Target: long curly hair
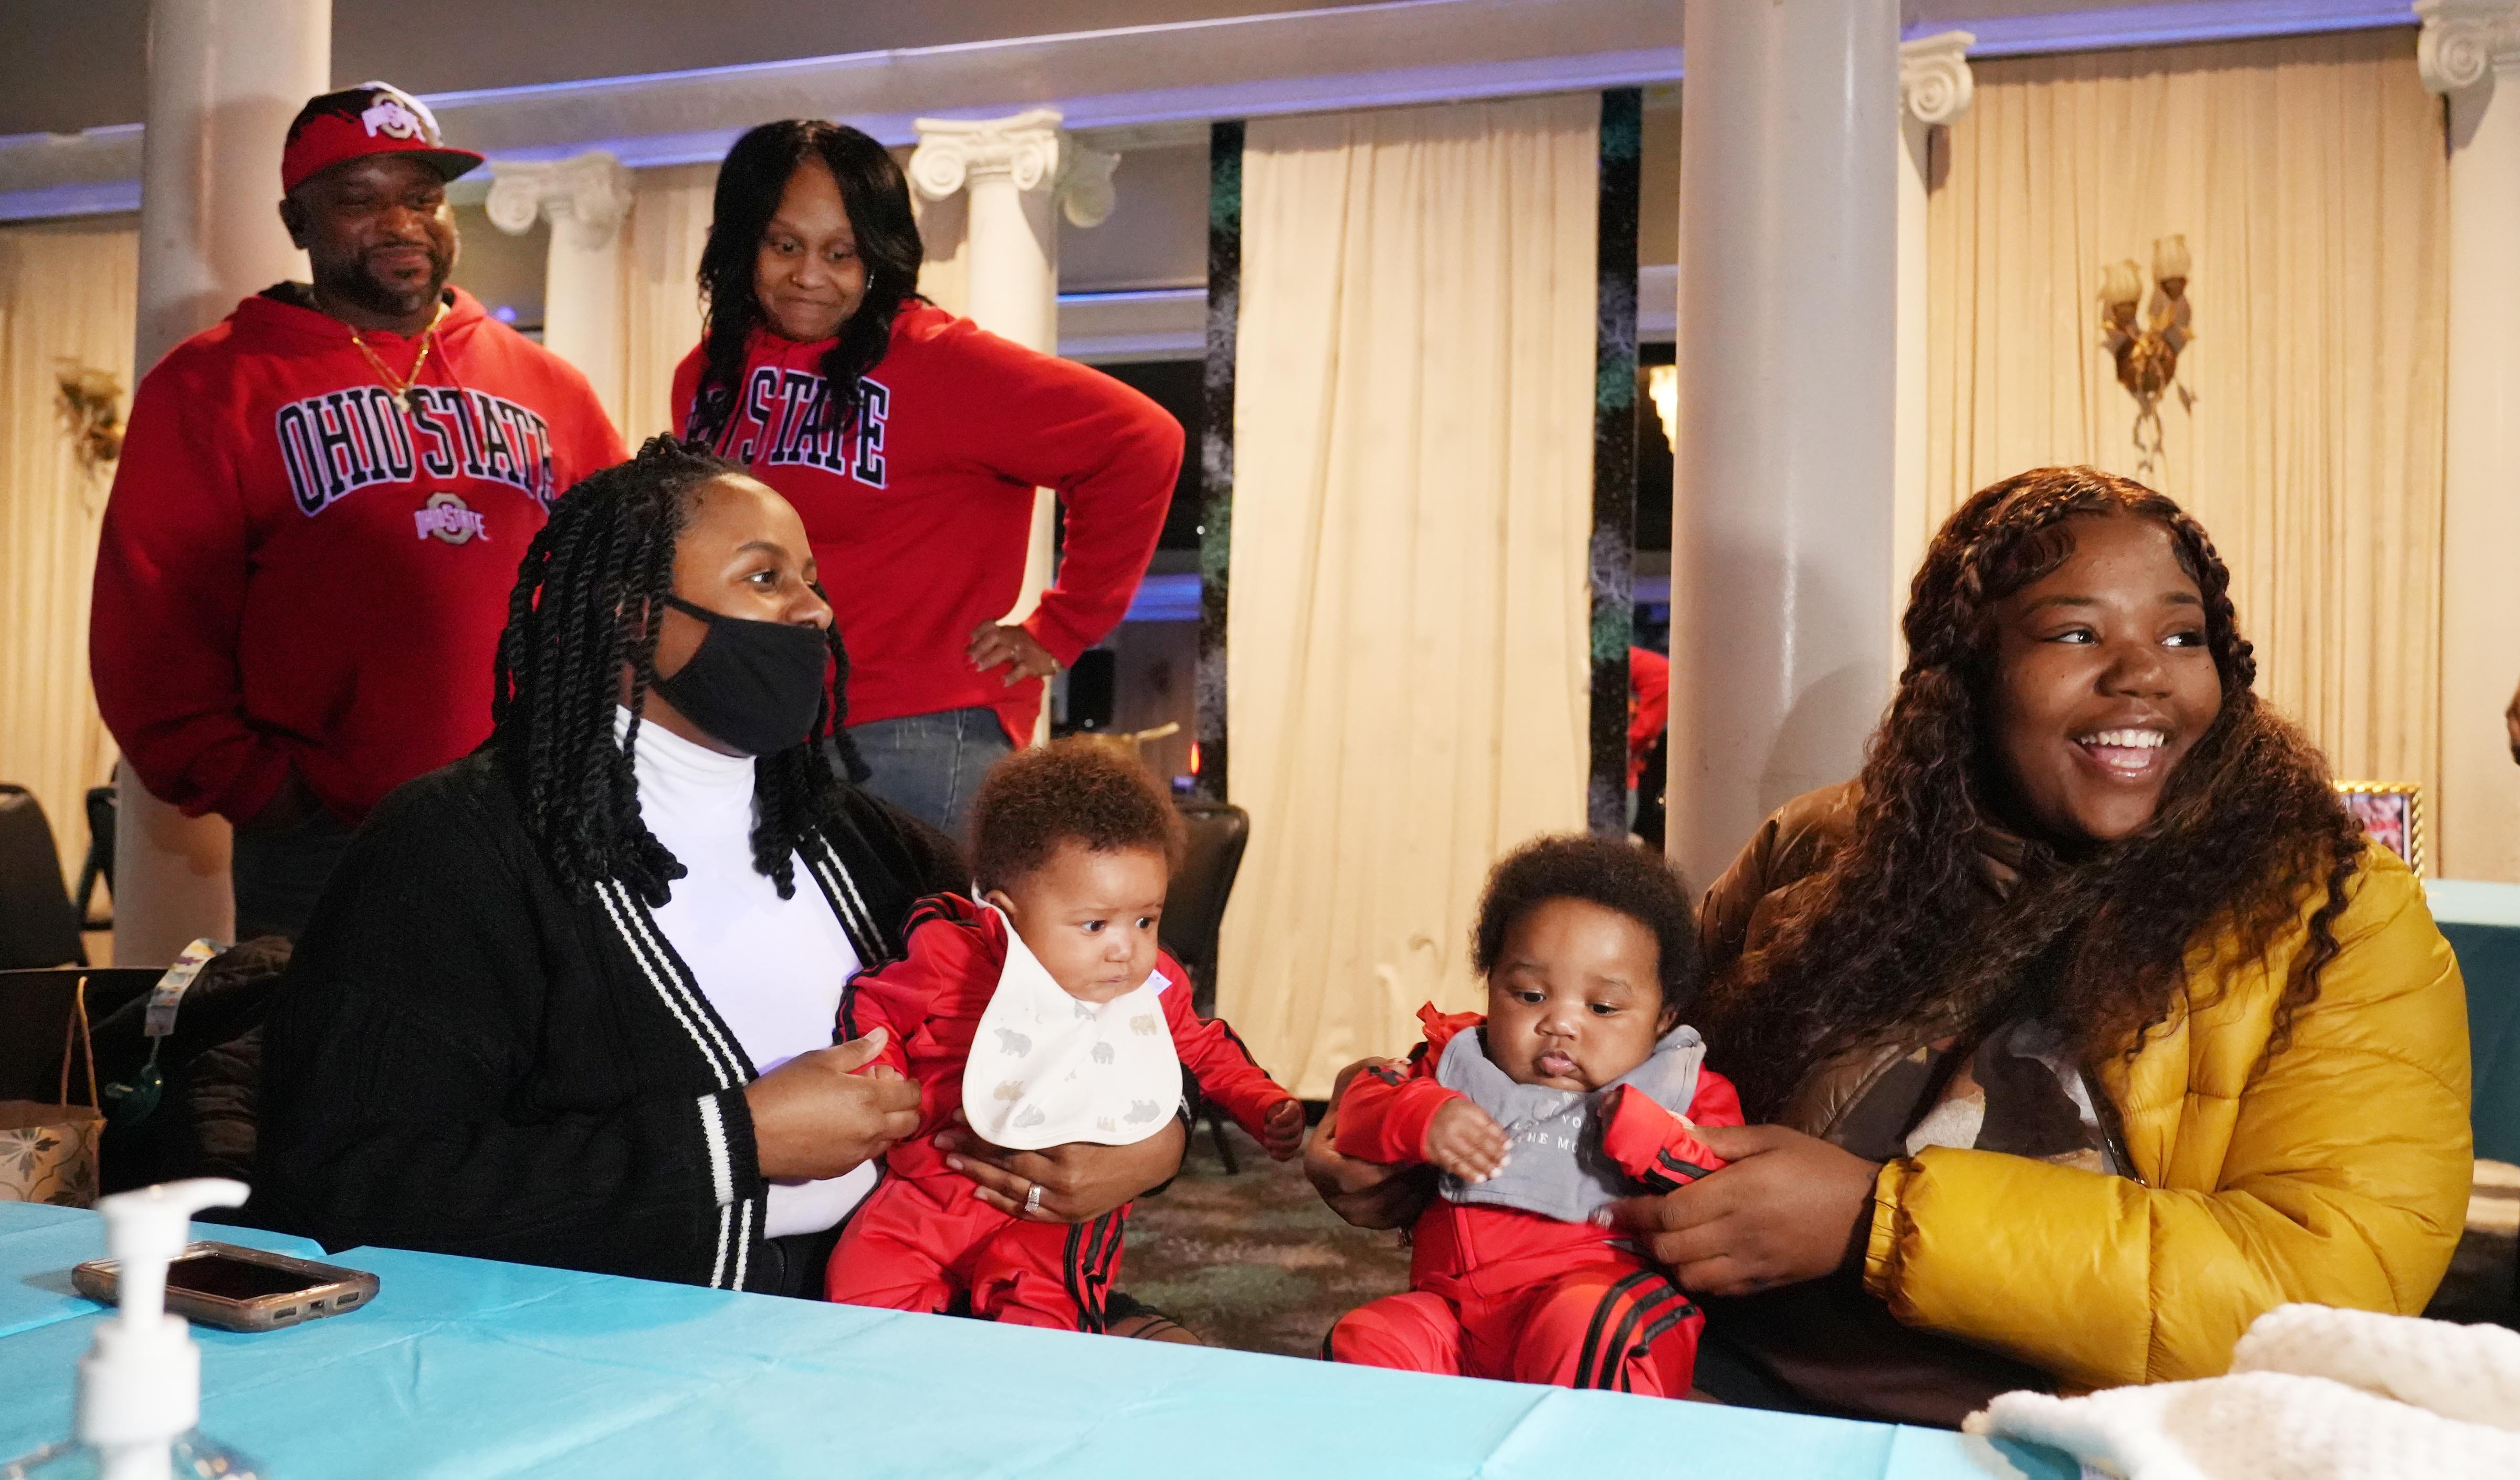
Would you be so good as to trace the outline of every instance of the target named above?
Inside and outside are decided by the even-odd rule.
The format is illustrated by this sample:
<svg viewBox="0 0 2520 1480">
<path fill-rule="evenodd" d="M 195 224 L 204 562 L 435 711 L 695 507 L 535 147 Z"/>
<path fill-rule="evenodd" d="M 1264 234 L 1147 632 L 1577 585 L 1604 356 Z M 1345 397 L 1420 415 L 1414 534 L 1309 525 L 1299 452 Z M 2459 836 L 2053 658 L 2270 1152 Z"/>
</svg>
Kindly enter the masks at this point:
<svg viewBox="0 0 2520 1480">
<path fill-rule="evenodd" d="M 741 394 L 748 336 L 765 322 L 753 289 L 759 247 L 793 173 L 809 159 L 819 159 L 832 171 L 869 279 L 861 304 L 844 324 L 819 366 L 831 390 L 817 406 L 815 430 L 849 431 L 861 415 L 861 379 L 884 357 L 900 307 L 918 297 L 917 284 L 923 257 L 907 181 L 887 149 L 859 129 L 819 119 L 788 119 L 756 126 L 740 137 L 721 165 L 713 196 L 713 217 L 696 274 L 703 302 L 704 363 L 684 435 L 714 445 L 730 423 Z"/>
<path fill-rule="evenodd" d="M 2085 467 L 2032 470 L 1978 491 L 1942 525 L 1914 579 L 1903 628 L 1910 655 L 1888 714 L 1868 744 L 1853 830 L 1821 871 L 1786 892 L 1775 930 L 1717 984 L 1709 1038 L 1755 1116 L 1774 1116 L 1814 1066 L 1893 1040 L 1907 1046 L 1983 1026 L 2024 1006 L 2023 992 L 2048 991 L 2039 1007 L 2089 1064 L 2135 1052 L 2181 1008 L 2203 1008 L 2184 962 L 2208 930 L 2234 934 L 2243 960 L 2259 960 L 2299 918 L 2308 886 L 2323 889 L 2277 1007 L 2272 1056 L 2336 953 L 2335 924 L 2365 846 L 2312 742 L 2258 698 L 2253 649 L 2238 631 L 2227 568 L 2203 528 L 2169 498 L 2132 480 Z M 2071 519 L 2086 516 L 2139 517 L 2163 525 L 2203 599 L 2207 643 L 2222 686 L 2221 711 L 2171 775 L 2153 820 L 2130 837 L 2077 848 L 2024 836 L 2017 881 L 2002 899 L 1985 882 L 1987 846 L 2025 833 L 2005 805 L 2011 790 L 1996 749 L 1991 711 L 1999 605 L 2064 564 L 2075 548 Z"/>
<path fill-rule="evenodd" d="M 521 561 L 494 661 L 492 745 L 519 799 L 525 829 L 562 887 L 582 891 L 605 879 L 618 879 L 655 909 L 686 869 L 644 825 L 632 758 L 646 695 L 656 684 L 654 660 L 679 542 L 704 484 L 743 470 L 698 448 L 661 436 L 650 439 L 632 461 L 584 477 L 560 498 Z M 793 862 L 798 843 L 839 807 L 845 795 L 825 744 L 855 779 L 864 775 L 843 730 L 848 659 L 835 625 L 827 635 L 832 670 L 813 729 L 799 745 L 755 759 L 754 868 L 773 880 L 782 899 L 794 896 Z M 630 674 L 629 730 L 616 740 L 615 715 L 624 669 Z"/>
</svg>

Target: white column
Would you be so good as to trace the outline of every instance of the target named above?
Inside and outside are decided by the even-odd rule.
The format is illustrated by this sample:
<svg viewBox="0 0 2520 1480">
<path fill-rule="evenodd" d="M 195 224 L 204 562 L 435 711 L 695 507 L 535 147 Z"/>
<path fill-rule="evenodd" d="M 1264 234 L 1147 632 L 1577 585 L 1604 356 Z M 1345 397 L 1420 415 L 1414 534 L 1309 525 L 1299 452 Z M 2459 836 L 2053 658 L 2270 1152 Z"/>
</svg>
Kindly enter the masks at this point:
<svg viewBox="0 0 2520 1480">
<path fill-rule="evenodd" d="M 1898 191 L 1887 135 L 1899 104 L 1899 0 L 1686 0 L 1680 208 L 1680 441 L 1674 516 L 1670 849 L 1695 882 L 1711 883 L 1771 809 L 1801 790 L 1851 778 L 1888 693 L 1891 644 L 1884 590 L 1891 580 L 1897 342 Z"/>
<path fill-rule="evenodd" d="M 242 299 L 279 281 L 304 278 L 306 266 L 278 220 L 280 159 L 288 124 L 306 100 L 330 87 L 331 0 L 153 0 L 148 32 L 148 111 L 144 138 L 136 362 L 144 372 L 177 342 L 222 319 Z M 197 935 L 227 939 L 233 928 L 228 825 L 215 818 L 188 819 L 145 790 L 127 764 L 117 767 L 118 812 L 113 906 L 115 962 L 135 965 L 164 964 Z"/>
<path fill-rule="evenodd" d="M 968 192 L 967 239 L 968 316 L 981 328 L 1045 353 L 1058 352 L 1058 211 L 1080 228 L 1100 225 L 1115 203 L 1111 176 L 1118 157 L 1085 148 L 1058 127 L 1062 116 L 1054 110 L 1034 110 L 1007 118 L 983 121 L 919 119 L 920 141 L 908 169 L 916 192 L 933 202 Z M 1004 620 L 1020 621 L 1031 613 L 1052 578 L 1056 499 L 1048 489 L 1037 496 L 1025 573 L 1018 602 Z"/>
<path fill-rule="evenodd" d="M 616 427 L 623 426 L 630 370 L 625 358 L 624 246 L 620 229 L 634 202 L 630 172 L 610 153 L 594 152 L 552 162 L 492 162 L 494 179 L 485 204 L 489 217 L 500 230 L 516 236 L 529 231 L 539 216 L 550 221 L 542 342 L 587 376 L 605 411 Z"/>
<path fill-rule="evenodd" d="M 1904 666 L 1906 649 L 1897 625 L 1908 602 L 1909 584 L 1927 542 L 1927 423 L 1929 251 L 1927 220 L 1931 134 L 1964 114 L 1973 97 L 1973 79 L 1964 55 L 1976 39 L 1970 32 L 1952 31 L 1904 43 L 1900 55 L 1900 142 L 1898 179 L 1897 375 L 1894 446 L 1895 479 L 1893 557 L 1890 587 L 1892 671 Z"/>
<path fill-rule="evenodd" d="M 2441 693 L 2442 787 L 2435 813 L 2442 875 L 2520 881 L 2520 775 L 2507 746 L 2501 713 L 2520 678 L 2520 605 L 2511 574 L 2520 561 L 2520 4 L 2512 0 L 2417 0 L 2423 23 L 2417 60 L 2426 86 L 2448 97 L 2450 247 Z"/>
</svg>

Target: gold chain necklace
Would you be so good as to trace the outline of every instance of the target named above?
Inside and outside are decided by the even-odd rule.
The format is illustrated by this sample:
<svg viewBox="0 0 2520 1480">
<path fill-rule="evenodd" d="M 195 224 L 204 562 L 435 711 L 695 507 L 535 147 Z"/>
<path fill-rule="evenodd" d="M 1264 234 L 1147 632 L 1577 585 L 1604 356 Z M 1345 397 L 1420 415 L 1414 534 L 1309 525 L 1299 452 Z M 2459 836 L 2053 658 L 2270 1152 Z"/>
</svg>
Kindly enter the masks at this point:
<svg viewBox="0 0 2520 1480">
<path fill-rule="evenodd" d="M 428 325 L 423 332 L 421 347 L 408 376 L 396 377 L 353 326 L 347 326 L 351 339 L 392 395 L 401 400 L 409 413 L 417 415 L 420 409 L 419 381 L 434 346 L 434 335 L 447 310 L 447 304 L 441 299 Z"/>
</svg>

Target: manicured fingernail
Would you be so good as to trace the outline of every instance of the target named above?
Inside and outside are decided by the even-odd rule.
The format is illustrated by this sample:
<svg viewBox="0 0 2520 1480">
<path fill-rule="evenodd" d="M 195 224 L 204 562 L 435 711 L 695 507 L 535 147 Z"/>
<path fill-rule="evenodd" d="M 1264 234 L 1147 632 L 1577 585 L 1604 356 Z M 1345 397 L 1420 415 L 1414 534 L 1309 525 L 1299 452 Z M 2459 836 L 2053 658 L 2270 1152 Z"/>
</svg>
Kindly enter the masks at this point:
<svg viewBox="0 0 2520 1480">
<path fill-rule="evenodd" d="M 948 1155 L 945 1159 L 946 1166 L 953 1171 L 960 1172 L 964 1170 L 964 1166 L 960 1158 Z"/>
</svg>

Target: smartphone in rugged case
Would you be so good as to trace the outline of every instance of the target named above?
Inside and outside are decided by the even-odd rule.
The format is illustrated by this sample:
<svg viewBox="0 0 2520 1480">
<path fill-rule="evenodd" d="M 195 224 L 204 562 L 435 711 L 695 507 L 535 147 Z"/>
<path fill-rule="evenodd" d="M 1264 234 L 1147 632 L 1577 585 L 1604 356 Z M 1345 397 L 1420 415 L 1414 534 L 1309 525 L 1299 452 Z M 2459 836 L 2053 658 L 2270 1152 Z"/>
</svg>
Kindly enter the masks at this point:
<svg viewBox="0 0 2520 1480">
<path fill-rule="evenodd" d="M 222 1242 L 195 1240 L 168 1264 L 164 1309 L 194 1322 L 233 1331 L 263 1331 L 362 1307 L 374 1298 L 381 1284 L 377 1275 Z M 88 1298 L 112 1305 L 118 1297 L 118 1265 L 111 1259 L 78 1264 L 71 1273 L 74 1289 Z"/>
</svg>

